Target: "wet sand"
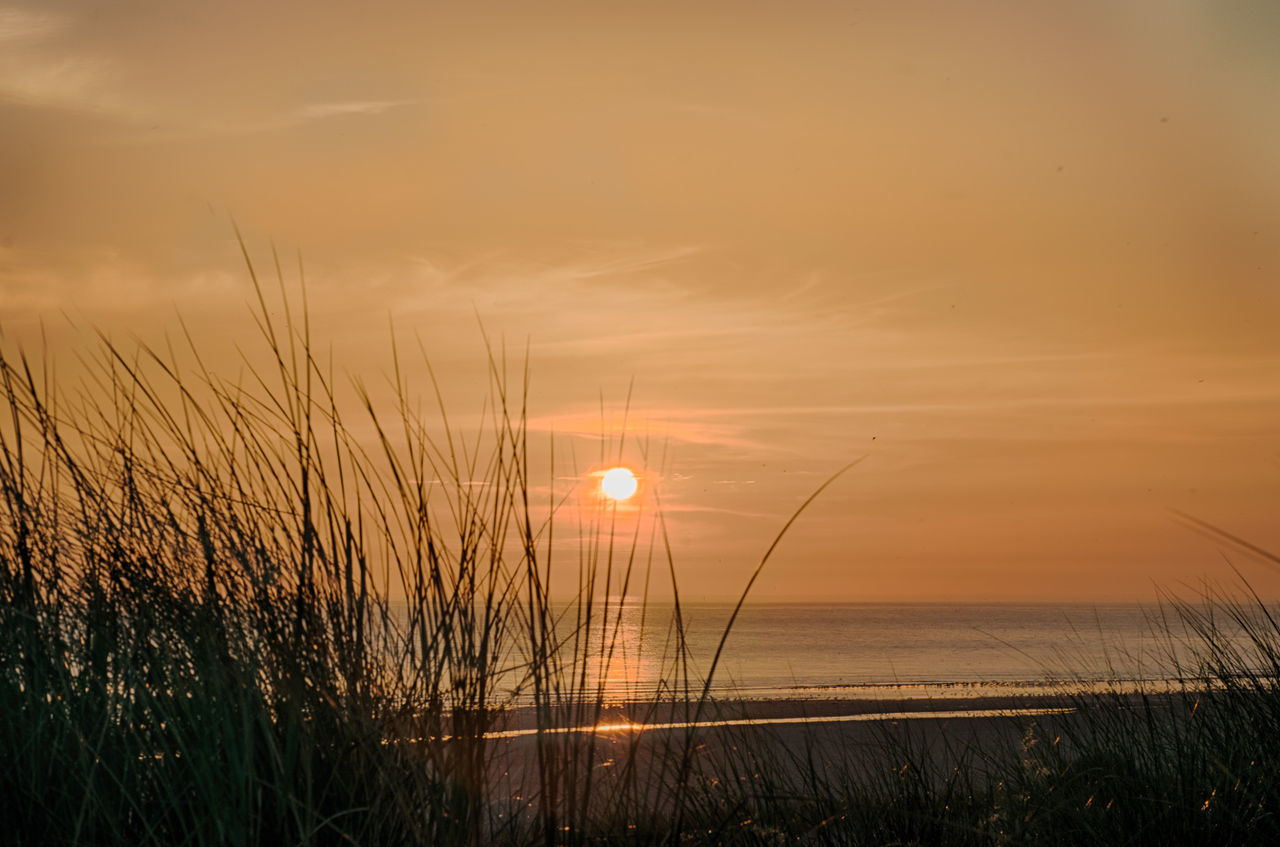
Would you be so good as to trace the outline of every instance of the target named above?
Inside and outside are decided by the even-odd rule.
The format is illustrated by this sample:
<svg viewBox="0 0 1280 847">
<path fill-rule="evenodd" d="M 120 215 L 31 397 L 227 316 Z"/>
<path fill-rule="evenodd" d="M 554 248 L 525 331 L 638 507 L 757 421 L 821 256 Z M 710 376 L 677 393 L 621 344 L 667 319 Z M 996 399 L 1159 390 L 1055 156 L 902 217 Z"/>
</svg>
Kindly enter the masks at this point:
<svg viewBox="0 0 1280 847">
<path fill-rule="evenodd" d="M 493 743 L 501 795 L 536 796 L 538 743 L 554 750 L 552 758 L 599 782 L 597 797 L 610 797 L 612 782 L 628 779 L 644 782 L 656 808 L 671 802 L 660 783 L 687 757 L 700 782 L 729 784 L 764 780 L 805 790 L 814 786 L 847 784 L 852 779 L 882 780 L 906 767 L 926 767 L 934 781 L 962 768 L 970 779 L 983 780 L 1011 756 L 1019 757 L 1031 739 L 1051 741 L 1071 715 L 1069 697 L 1061 696 L 965 698 L 914 700 L 743 700 L 709 703 L 695 724 L 685 704 L 617 704 L 600 710 L 598 719 L 563 722 L 561 731 L 537 736 L 531 712 L 518 710 L 503 715 L 502 730 Z"/>
<path fill-rule="evenodd" d="M 668 732 L 692 729 L 699 732 L 736 726 L 799 725 L 888 722 L 906 720 L 981 720 L 1008 716 L 1041 714 L 1072 708 L 1071 698 L 1065 694 L 1046 696 L 995 696 L 987 697 L 848 699 L 741 699 L 709 701 L 700 708 L 684 703 L 642 701 L 559 709 L 552 715 L 552 723 L 563 731 L 592 732 L 599 734 Z M 537 715 L 532 708 L 516 708 L 498 714 L 493 736 L 512 738 L 535 732 Z"/>
</svg>

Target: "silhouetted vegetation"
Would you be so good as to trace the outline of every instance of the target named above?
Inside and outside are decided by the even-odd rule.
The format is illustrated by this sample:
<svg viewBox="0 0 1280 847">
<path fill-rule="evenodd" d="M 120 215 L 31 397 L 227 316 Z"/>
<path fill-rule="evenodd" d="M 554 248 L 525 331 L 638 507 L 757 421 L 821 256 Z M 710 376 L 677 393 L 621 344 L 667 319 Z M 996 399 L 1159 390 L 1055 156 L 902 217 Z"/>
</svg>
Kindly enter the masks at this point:
<svg viewBox="0 0 1280 847">
<path fill-rule="evenodd" d="M 47 361 L 0 356 L 6 416 L 0 432 L 0 827 L 8 844 L 199 845 L 682 844 L 1266 844 L 1280 839 L 1280 629 L 1260 602 L 1169 606 L 1196 641 L 1198 662 L 1182 668 L 1185 686 L 1175 693 L 1076 695 L 1075 714 L 1039 721 L 1014 750 L 913 745 L 911 732 L 895 735 L 873 754 L 776 741 L 759 728 L 721 733 L 714 746 L 693 729 L 636 734 L 605 756 L 596 734 L 555 731 L 597 723 L 608 712 L 604 686 L 624 611 L 610 598 L 674 572 L 662 541 L 615 549 L 609 527 L 584 527 L 572 603 L 552 603 L 552 502 L 533 503 L 523 375 L 513 384 L 500 358 L 492 359 L 489 425 L 470 441 L 449 431 L 442 403 L 430 425 L 416 412 L 398 361 L 390 415 L 357 386 L 365 414 L 359 438 L 342 422 L 333 369 L 316 358 L 304 308 L 275 322 L 255 279 L 267 365 L 231 381 L 203 366 L 193 345 L 182 355 L 103 342 L 82 383 L 61 387 Z M 690 668 L 677 602 L 659 683 L 637 714 L 687 721 L 710 713 L 709 688 Z M 522 703 L 537 732 L 518 747 L 495 736 Z"/>
</svg>

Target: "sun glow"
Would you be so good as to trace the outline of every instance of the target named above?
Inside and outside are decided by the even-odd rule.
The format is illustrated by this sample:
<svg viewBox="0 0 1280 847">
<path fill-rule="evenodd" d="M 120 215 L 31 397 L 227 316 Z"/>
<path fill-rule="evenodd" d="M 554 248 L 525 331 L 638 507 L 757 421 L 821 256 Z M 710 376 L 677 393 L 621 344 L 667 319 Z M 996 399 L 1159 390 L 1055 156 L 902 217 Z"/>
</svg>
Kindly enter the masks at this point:
<svg viewBox="0 0 1280 847">
<path fill-rule="evenodd" d="M 625 500 L 631 497 L 637 492 L 638 482 L 634 474 L 630 469 L 623 467 L 615 467 L 605 472 L 601 477 L 600 488 L 604 495 L 610 499 L 617 501 Z"/>
</svg>

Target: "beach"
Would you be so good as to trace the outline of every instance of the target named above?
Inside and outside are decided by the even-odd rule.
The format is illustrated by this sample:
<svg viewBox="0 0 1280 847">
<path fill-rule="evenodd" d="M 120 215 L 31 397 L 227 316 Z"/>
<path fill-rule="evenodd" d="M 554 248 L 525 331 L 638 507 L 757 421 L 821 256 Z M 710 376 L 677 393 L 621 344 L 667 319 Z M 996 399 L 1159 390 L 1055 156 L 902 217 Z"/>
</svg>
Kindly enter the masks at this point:
<svg viewBox="0 0 1280 847">
<path fill-rule="evenodd" d="M 997 778 L 1003 765 L 1024 755 L 1029 746 L 1055 743 L 1074 710 L 1070 695 L 931 699 L 758 699 L 707 702 L 701 710 L 691 704 L 630 703 L 604 706 L 592 722 L 561 724 L 539 736 L 531 709 L 500 714 L 496 731 L 490 734 L 493 799 L 499 806 L 509 798 L 527 806 L 539 802 L 538 745 L 551 752 L 559 767 L 575 771 L 572 778 L 591 783 L 592 802 L 603 805 L 592 814 L 604 815 L 609 805 L 625 795 L 628 804 L 651 804 L 648 809 L 632 807 L 632 814 L 669 814 L 675 797 L 662 782 L 684 766 L 691 771 L 684 781 L 701 786 L 737 786 L 736 790 L 816 796 L 829 791 L 848 791 L 856 782 L 878 784 L 899 779 L 906 770 L 937 786 L 957 777 L 978 783 Z"/>
</svg>

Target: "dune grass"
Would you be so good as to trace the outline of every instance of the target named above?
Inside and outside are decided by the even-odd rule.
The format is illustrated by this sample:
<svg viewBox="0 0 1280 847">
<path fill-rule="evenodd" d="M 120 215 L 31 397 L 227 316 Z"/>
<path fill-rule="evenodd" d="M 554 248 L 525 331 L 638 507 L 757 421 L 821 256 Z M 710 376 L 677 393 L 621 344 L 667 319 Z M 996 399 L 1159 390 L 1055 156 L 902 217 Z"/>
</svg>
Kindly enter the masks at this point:
<svg viewBox="0 0 1280 847">
<path fill-rule="evenodd" d="M 617 660 L 624 609 L 613 597 L 639 591 L 654 578 L 670 579 L 677 602 L 659 680 L 640 712 L 696 720 L 712 709 L 709 677 L 695 675 L 683 636 L 678 588 L 665 534 L 615 547 L 608 522 L 582 527 L 572 602 L 553 602 L 554 501 L 534 502 L 526 424 L 527 373 L 510 380 L 500 357 L 490 359 L 491 395 L 486 431 L 467 440 L 450 431 L 443 401 L 428 420 L 416 411 L 398 358 L 393 360 L 390 411 L 357 384 L 362 436 L 346 426 L 333 367 L 316 357 L 305 305 L 291 311 L 281 274 L 283 319 L 275 319 L 255 275 L 262 353 L 230 380 L 204 365 L 193 343 L 181 353 L 102 341 L 81 382 L 62 386 L 49 360 L 0 353 L 0 379 L 7 411 L 0 432 L 0 826 L 10 844 L 248 845 L 681 844 L 886 844 L 1273 843 L 1280 806 L 1280 630 L 1263 605 L 1218 598 L 1206 606 L 1174 605 L 1171 612 L 1198 646 L 1183 691 L 1170 695 L 1081 695 L 1070 718 L 1038 726 L 1013 753 L 913 745 L 911 733 L 894 735 L 874 756 L 768 740 L 757 730 L 709 747 L 694 729 L 626 739 L 605 752 L 597 735 L 554 730 L 597 723 L 606 712 L 608 667 Z M 517 701 L 531 709 L 537 732 L 520 757 L 491 736 Z M 1223 620 L 1247 637 L 1224 637 Z"/>
</svg>

